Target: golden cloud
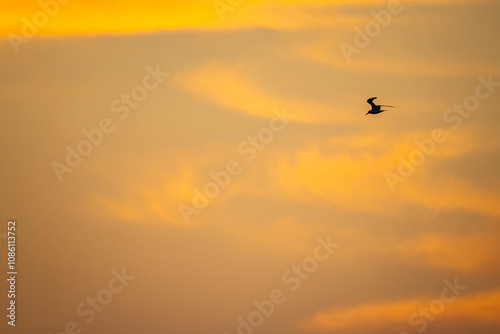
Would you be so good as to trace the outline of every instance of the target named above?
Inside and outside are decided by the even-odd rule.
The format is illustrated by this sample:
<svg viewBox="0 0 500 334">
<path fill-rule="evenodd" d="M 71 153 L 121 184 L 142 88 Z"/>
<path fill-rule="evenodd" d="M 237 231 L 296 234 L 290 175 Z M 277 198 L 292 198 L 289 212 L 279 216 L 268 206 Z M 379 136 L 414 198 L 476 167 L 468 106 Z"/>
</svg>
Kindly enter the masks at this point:
<svg viewBox="0 0 500 334">
<path fill-rule="evenodd" d="M 319 24 L 328 24 L 333 21 L 316 9 L 331 6 L 374 4 L 387 5 L 387 0 L 370 1 L 366 0 L 350 1 L 321 0 L 311 1 L 300 0 L 252 1 L 202 0 L 174 1 L 144 0 L 139 3 L 113 0 L 104 3 L 93 0 L 82 2 L 64 0 L 42 0 L 41 3 L 49 5 L 40 5 L 32 1 L 15 1 L 9 0 L 3 7 L 0 17 L 0 34 L 19 33 L 24 23 L 21 18 L 26 17 L 30 22 L 38 22 L 39 33 L 43 35 L 57 35 L 99 33 L 126 33 L 167 29 L 220 29 L 253 27 L 258 26 L 280 28 L 291 28 L 301 26 L 315 26 Z M 40 13 L 48 13 L 50 17 L 50 24 L 45 22 Z M 419 0 L 423 3 L 436 3 L 431 0 Z M 451 2 L 443 0 L 439 2 Z"/>
<path fill-rule="evenodd" d="M 465 131 L 451 135 L 430 155 L 422 154 L 425 159 L 422 164 L 413 165 L 413 173 L 402 175 L 398 170 L 402 159 L 408 161 L 413 153 L 420 150 L 414 142 L 415 138 L 428 138 L 430 133 L 421 132 L 408 134 L 403 140 L 395 140 L 393 135 L 385 135 L 376 137 L 359 135 L 331 139 L 330 143 L 318 143 L 299 149 L 292 153 L 281 155 L 280 161 L 275 170 L 276 177 L 285 193 L 305 201 L 316 198 L 320 198 L 348 210 L 358 210 L 382 213 L 393 213 L 402 208 L 399 204 L 410 203 L 437 209 L 462 210 L 500 217 L 500 209 L 496 203 L 500 202 L 500 197 L 496 191 L 480 188 L 470 181 L 451 175 L 445 176 L 432 174 L 429 170 L 431 160 L 443 162 L 450 158 L 463 155 L 481 147 L 470 140 L 471 134 Z M 386 171 L 401 176 L 403 181 L 396 184 L 392 193 L 386 178 Z M 381 152 L 377 147 L 385 147 Z"/>
<path fill-rule="evenodd" d="M 403 329 L 408 328 L 411 315 L 418 311 L 420 307 L 428 307 L 433 300 L 431 295 L 423 297 L 399 301 L 379 303 L 363 304 L 346 308 L 319 312 L 310 318 L 302 322 L 301 326 L 309 330 L 362 330 L 368 326 L 373 329 L 382 328 L 387 325 L 399 325 Z M 500 290 L 495 290 L 488 292 L 457 296 L 455 300 L 449 304 L 445 304 L 445 308 L 443 312 L 435 317 L 452 320 L 462 320 L 466 319 L 479 322 L 489 322 L 493 324 L 500 324 L 498 313 L 500 309 Z M 434 298 L 439 299 L 439 294 Z"/>
<path fill-rule="evenodd" d="M 494 270 L 497 260 L 496 254 L 500 253 L 500 247 L 497 239 L 498 231 L 488 229 L 480 233 L 469 235 L 449 235 L 439 234 L 425 235 L 400 242 L 396 247 L 405 259 L 414 264 L 432 265 L 438 268 L 447 268 L 457 270 L 466 273 L 475 272 L 473 273 L 488 272 Z"/>
<path fill-rule="evenodd" d="M 202 68 L 177 76 L 176 83 L 180 86 L 217 104 L 231 111 L 248 114 L 263 118 L 270 118 L 274 116 L 271 110 L 273 106 L 285 106 L 293 114 L 300 115 L 293 119 L 294 122 L 319 123 L 331 122 L 344 123 L 353 121 L 359 117 L 345 111 L 329 106 L 325 106 L 316 102 L 308 101 L 295 96 L 280 96 L 264 90 L 260 86 L 257 79 L 252 75 L 248 65 L 223 66 L 222 64 L 209 64 Z"/>
<path fill-rule="evenodd" d="M 319 40 L 321 41 L 311 42 L 308 46 L 297 49 L 294 52 L 308 59 L 327 65 L 333 69 L 342 70 L 348 70 L 352 72 L 367 74 L 367 73 L 374 74 L 387 73 L 399 75 L 412 76 L 430 76 L 443 75 L 447 76 L 466 75 L 475 77 L 480 73 L 500 73 L 500 67 L 496 64 L 492 63 L 488 64 L 469 61 L 450 59 L 421 59 L 417 58 L 413 55 L 407 55 L 407 57 L 391 57 L 386 54 L 382 56 L 372 55 L 369 57 L 357 57 L 357 53 L 346 52 L 345 56 L 340 47 L 340 43 L 334 44 L 329 40 Z M 353 41 L 344 41 L 346 42 L 355 47 Z M 356 22 L 351 23 L 354 26 Z"/>
</svg>

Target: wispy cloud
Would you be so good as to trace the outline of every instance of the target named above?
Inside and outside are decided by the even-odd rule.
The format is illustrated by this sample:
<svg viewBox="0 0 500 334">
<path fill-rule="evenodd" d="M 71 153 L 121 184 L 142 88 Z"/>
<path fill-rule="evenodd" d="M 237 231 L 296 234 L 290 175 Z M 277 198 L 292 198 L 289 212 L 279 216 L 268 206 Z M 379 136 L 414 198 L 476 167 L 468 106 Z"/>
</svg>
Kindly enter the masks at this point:
<svg viewBox="0 0 500 334">
<path fill-rule="evenodd" d="M 294 110 L 300 115 L 294 122 L 320 123 L 331 122 L 342 123 L 351 122 L 358 118 L 355 114 L 331 105 L 324 105 L 318 101 L 312 101 L 297 96 L 285 95 L 265 90 L 253 73 L 252 68 L 242 64 L 236 65 L 210 64 L 204 67 L 185 74 L 177 78 L 177 83 L 189 91 L 205 98 L 229 111 L 243 113 L 258 117 L 267 118 L 273 115 L 269 111 L 269 105 L 285 105 Z"/>
<path fill-rule="evenodd" d="M 312 331 L 334 330 L 343 331 L 348 330 L 355 333 L 365 330 L 369 326 L 372 331 L 378 331 L 389 326 L 396 330 L 398 325 L 400 330 L 410 328 L 409 321 L 410 316 L 421 308 L 427 306 L 433 299 L 433 295 L 429 293 L 429 295 L 411 299 L 378 303 L 368 303 L 346 308 L 319 312 L 302 323 L 303 328 Z M 448 322 L 451 329 L 454 325 L 455 321 L 466 319 L 478 323 L 487 323 L 497 325 L 500 323 L 496 315 L 500 307 L 500 291 L 495 290 L 493 291 L 466 295 L 458 297 L 454 302 L 447 305 L 444 311 L 439 317 Z"/>
</svg>

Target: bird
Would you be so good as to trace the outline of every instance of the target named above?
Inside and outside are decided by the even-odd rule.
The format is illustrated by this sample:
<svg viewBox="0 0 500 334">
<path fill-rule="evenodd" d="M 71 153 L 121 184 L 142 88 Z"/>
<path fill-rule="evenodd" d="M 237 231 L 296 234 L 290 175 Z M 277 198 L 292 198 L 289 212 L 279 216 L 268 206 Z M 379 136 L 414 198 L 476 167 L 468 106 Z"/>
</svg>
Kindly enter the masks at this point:
<svg viewBox="0 0 500 334">
<path fill-rule="evenodd" d="M 367 104 L 368 103 L 371 105 L 372 109 L 368 111 L 365 115 L 372 114 L 377 114 L 386 111 L 381 109 L 383 107 L 389 107 L 394 108 L 394 106 L 384 105 L 375 105 L 373 102 L 373 100 L 377 99 L 377 97 L 372 97 L 367 100 Z"/>
</svg>

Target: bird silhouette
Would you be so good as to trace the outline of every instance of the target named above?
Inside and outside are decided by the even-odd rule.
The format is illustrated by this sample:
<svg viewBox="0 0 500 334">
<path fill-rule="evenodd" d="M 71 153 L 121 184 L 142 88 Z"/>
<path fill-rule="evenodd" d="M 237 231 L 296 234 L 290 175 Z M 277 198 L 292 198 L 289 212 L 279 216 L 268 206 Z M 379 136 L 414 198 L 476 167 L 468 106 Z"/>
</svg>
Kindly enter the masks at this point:
<svg viewBox="0 0 500 334">
<path fill-rule="evenodd" d="M 378 97 L 373 97 L 367 100 L 367 102 L 371 105 L 372 109 L 368 111 L 365 115 L 372 114 L 377 114 L 385 111 L 387 110 L 382 110 L 382 107 L 389 107 L 393 108 L 395 106 L 383 105 L 376 105 L 372 102 Z"/>
</svg>

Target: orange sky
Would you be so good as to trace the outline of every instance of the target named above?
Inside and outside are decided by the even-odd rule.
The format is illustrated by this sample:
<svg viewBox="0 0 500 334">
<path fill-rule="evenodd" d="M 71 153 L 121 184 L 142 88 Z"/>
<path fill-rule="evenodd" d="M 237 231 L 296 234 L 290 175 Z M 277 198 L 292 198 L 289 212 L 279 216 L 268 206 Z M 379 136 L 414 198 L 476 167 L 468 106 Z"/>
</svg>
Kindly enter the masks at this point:
<svg viewBox="0 0 500 334">
<path fill-rule="evenodd" d="M 22 25 L 44 19 L 37 1 L 7 1 L 0 15 L 0 83 L 2 162 L 0 172 L 3 190 L 0 205 L 4 222 L 13 218 L 19 222 L 19 318 L 14 333 L 60 333 L 71 320 L 85 333 L 159 334 L 164 332 L 237 334 L 240 317 L 248 322 L 257 305 L 278 289 L 286 299 L 252 333 L 338 334 L 420 332 L 493 334 L 499 331 L 500 182 L 499 167 L 500 48 L 497 40 L 499 4 L 495 1 L 401 1 L 389 24 L 347 60 L 340 44 L 356 45 L 356 34 L 390 9 L 389 1 L 235 1 L 221 18 L 212 1 L 72 2 L 63 5 L 29 37 Z M 137 277 L 87 324 L 76 308 L 108 287 L 114 269 Z M 367 115 L 367 97 L 397 107 L 378 115 Z M 442 290 L 455 279 L 467 287 L 451 302 L 442 301 L 453 295 Z M 440 300 L 446 308 L 430 321 L 420 311 L 437 306 Z M 329 238 L 340 245 L 331 255 L 317 240 Z M 394 184 L 387 181 L 388 172 L 400 178 Z M 408 171 L 408 160 L 422 159 Z M 439 143 L 433 139 L 435 131 L 442 134 Z"/>
</svg>

